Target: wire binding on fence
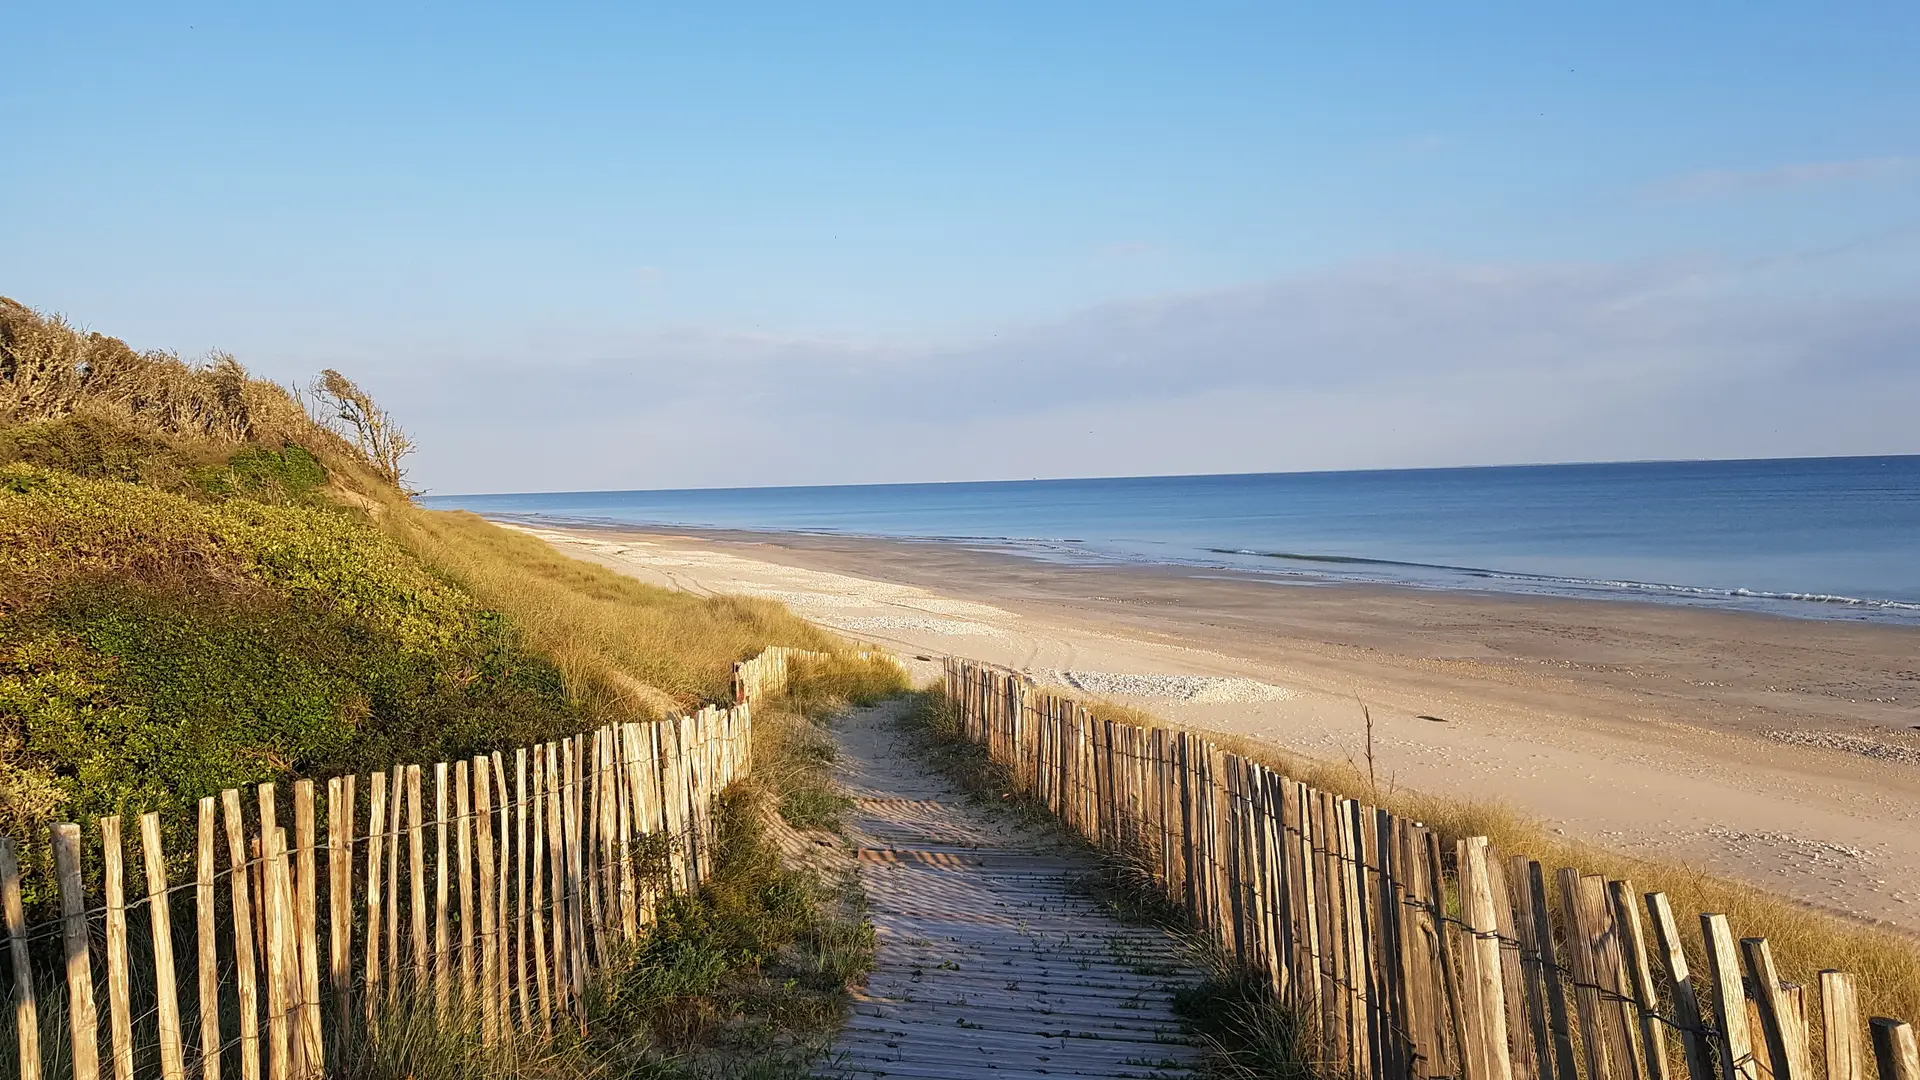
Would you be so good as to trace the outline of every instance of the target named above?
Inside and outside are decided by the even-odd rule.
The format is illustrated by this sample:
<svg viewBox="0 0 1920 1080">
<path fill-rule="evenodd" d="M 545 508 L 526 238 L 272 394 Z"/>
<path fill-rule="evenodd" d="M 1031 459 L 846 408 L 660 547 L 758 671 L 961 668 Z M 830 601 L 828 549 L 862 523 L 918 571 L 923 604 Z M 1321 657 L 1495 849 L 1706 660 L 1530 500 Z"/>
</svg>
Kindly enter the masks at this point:
<svg viewBox="0 0 1920 1080">
<path fill-rule="evenodd" d="M 583 997 L 591 974 L 608 966 L 650 925 L 663 898 L 696 888 L 713 868 L 715 799 L 751 767 L 751 705 L 785 683 L 788 649 L 736 665 L 734 686 L 750 688 L 738 704 L 652 722 L 616 724 L 550 742 L 441 763 L 226 792 L 204 799 L 170 850 L 157 813 L 139 818 L 139 895 L 129 900 L 121 819 L 105 818 L 85 841 L 79 824 L 61 823 L 50 831 L 58 910 L 29 925 L 19 845 L 0 836 L 0 914 L 5 914 L 7 961 L 0 968 L 16 1031 L 0 1051 L 0 1072 L 30 1080 L 138 1077 L 267 1080 L 319 1077 L 355 1039 L 378 1038 L 386 1021 L 413 1009 L 476 1030 L 487 1045 L 552 1038 L 558 1025 L 584 1025 Z"/>
<path fill-rule="evenodd" d="M 1550 904 L 1545 869 L 1523 854 L 1503 857 L 1484 836 L 1458 840 L 1449 851 L 1419 822 L 1305 785 L 1189 733 L 1095 718 L 1079 700 L 1046 691 L 1018 672 L 952 657 L 945 662 L 947 700 L 959 711 L 963 732 L 1010 772 L 1015 785 L 1089 840 L 1133 864 L 1235 965 L 1299 1018 L 1323 1062 L 1345 1076 L 1377 1080 L 1745 1080 L 1814 1080 L 1866 1080 L 1868 1031 L 1881 1078 L 1919 1078 L 1908 1025 L 1881 1017 L 1863 1025 L 1852 975 L 1822 971 L 1818 1008 L 1810 1007 L 1803 987 L 1780 980 L 1765 938 L 1735 941 L 1724 915 L 1702 915 L 1706 977 L 1692 971 L 1667 897 L 1566 867 L 1554 875 L 1558 904 Z"/>
</svg>

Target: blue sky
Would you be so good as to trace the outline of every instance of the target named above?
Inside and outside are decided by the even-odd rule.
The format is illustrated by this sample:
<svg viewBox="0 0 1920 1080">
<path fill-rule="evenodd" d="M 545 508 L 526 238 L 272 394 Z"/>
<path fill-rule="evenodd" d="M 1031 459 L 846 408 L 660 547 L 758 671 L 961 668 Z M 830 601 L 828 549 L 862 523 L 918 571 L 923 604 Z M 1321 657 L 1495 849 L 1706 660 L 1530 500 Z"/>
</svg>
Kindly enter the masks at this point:
<svg viewBox="0 0 1920 1080">
<path fill-rule="evenodd" d="M 439 491 L 841 482 L 1920 450 L 1920 16 L 1912 5 L 1339 6 L 1026 4 L 219 7 L 157 4 L 10 7 L 6 168 L 0 170 L 0 292 L 148 347 L 231 350 L 260 373 L 287 381 L 336 365 L 372 388 L 421 438 L 414 479 Z"/>
</svg>

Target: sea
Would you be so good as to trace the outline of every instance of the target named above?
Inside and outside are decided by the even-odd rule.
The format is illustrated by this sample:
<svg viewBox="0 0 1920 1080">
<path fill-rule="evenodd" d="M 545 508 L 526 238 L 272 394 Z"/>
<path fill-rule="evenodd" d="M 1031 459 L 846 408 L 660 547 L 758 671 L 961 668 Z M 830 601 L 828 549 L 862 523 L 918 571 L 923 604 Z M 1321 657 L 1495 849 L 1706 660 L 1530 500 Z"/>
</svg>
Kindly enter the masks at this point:
<svg viewBox="0 0 1920 1080">
<path fill-rule="evenodd" d="M 526 523 L 662 526 L 893 538 L 990 548 L 1038 560 L 1076 564 L 1150 564 L 1237 572 L 1250 583 L 1353 584 L 1685 605 L 1821 619 L 1920 625 L 1920 455 L 1909 456 L 1617 463 L 949 483 L 433 496 L 423 502 Z"/>
</svg>

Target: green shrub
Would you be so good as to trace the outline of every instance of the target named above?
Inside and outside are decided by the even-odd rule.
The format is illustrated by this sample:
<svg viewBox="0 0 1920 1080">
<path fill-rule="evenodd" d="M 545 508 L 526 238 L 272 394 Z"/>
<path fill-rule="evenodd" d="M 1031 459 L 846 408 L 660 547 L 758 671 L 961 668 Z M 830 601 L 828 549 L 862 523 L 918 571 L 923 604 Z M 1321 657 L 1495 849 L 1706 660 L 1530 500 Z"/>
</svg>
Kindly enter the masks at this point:
<svg viewBox="0 0 1920 1080">
<path fill-rule="evenodd" d="M 290 444 L 278 449 L 258 446 L 249 447 L 234 454 L 221 469 L 205 471 L 196 479 L 202 489 L 216 496 L 244 496 L 262 501 L 281 502 L 302 500 L 327 482 L 328 474 L 323 464 L 305 448 Z"/>
<path fill-rule="evenodd" d="M 43 860 L 46 822 L 159 810 L 171 831 L 191 828 L 193 803 L 224 788 L 458 757 L 577 731 L 587 723 L 554 665 L 529 651 L 510 622 L 430 572 L 375 527 L 338 508 L 231 501 L 212 504 L 119 481 L 93 480 L 17 463 L 0 468 L 0 829 L 25 842 L 29 859 Z M 311 458 L 285 449 L 248 455 L 239 475 L 265 476 L 284 494 L 318 472 Z"/>
</svg>

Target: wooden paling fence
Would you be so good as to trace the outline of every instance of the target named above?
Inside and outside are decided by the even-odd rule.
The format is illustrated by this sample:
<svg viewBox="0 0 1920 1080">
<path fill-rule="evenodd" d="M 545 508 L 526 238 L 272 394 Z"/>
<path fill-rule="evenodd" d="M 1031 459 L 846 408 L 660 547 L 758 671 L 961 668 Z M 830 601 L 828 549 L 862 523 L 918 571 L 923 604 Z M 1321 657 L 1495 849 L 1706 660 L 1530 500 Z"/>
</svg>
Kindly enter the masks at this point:
<svg viewBox="0 0 1920 1080">
<path fill-rule="evenodd" d="M 734 701 L 741 704 L 750 704 L 760 700 L 768 694 L 779 692 L 787 687 L 791 663 L 796 659 L 826 659 L 829 655 L 819 652 L 777 646 L 767 648 L 754 658 L 735 665 L 733 680 Z"/>
<path fill-rule="evenodd" d="M 175 823 L 173 846 L 157 812 L 138 818 L 142 895 L 129 900 L 123 819 L 108 816 L 85 839 L 79 823 L 56 824 L 49 837 L 56 883 L 23 882 L 21 848 L 0 837 L 0 888 L 9 960 L 0 970 L 12 1010 L 20 1080 L 115 1078 L 282 1080 L 321 1076 L 353 1038 L 376 1038 L 394 1016 L 429 1011 L 442 1023 L 473 1026 L 484 1043 L 551 1038 L 559 1026 L 583 1027 L 587 982 L 649 924 L 662 895 L 694 889 L 711 868 L 714 800 L 750 763 L 750 708 L 744 704 L 654 722 L 618 724 L 541 745 L 358 776 L 232 790 L 200 800 L 196 821 Z M 59 900 L 48 918 L 29 924 L 23 885 Z M 754 693 L 772 689 L 775 676 L 754 668 Z"/>
<path fill-rule="evenodd" d="M 1913 1030 L 1898 1019 L 1860 1017 L 1853 975 L 1823 970 L 1814 1003 L 1802 986 L 1782 981 L 1765 938 L 1736 939 L 1725 915 L 1700 915 L 1706 971 L 1695 971 L 1668 897 L 1565 867 L 1550 882 L 1540 863 L 1518 853 L 1503 857 L 1484 837 L 1460 840 L 1449 850 L 1421 823 L 1307 786 L 1188 733 L 1097 719 L 1078 701 L 1045 692 L 1019 673 L 958 659 L 946 663 L 946 695 L 961 713 L 966 734 L 1013 774 L 1017 785 L 1087 839 L 1134 862 L 1243 973 L 1261 981 L 1301 1022 L 1326 1067 L 1353 1078 L 1501 1080 L 1863 1080 L 1876 1069 L 1881 1080 L 1920 1080 Z"/>
</svg>

